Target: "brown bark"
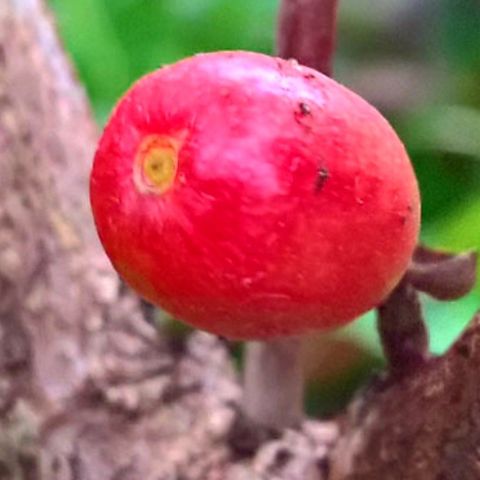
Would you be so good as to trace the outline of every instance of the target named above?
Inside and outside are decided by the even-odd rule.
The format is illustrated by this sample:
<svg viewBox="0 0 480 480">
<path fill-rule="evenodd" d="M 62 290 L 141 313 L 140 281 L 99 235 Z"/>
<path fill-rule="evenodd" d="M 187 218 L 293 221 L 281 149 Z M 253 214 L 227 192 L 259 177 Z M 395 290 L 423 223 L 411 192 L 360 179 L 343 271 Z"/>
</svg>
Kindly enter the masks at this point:
<svg viewBox="0 0 480 480">
<path fill-rule="evenodd" d="M 478 380 L 480 373 L 480 316 L 477 316 L 463 335 L 444 356 L 430 360 L 407 377 L 393 383 L 381 379 L 373 385 L 351 405 L 348 417 L 343 427 L 344 433 L 333 455 L 331 480 L 401 480 L 472 480 L 480 478 L 480 468 L 478 448 L 480 441 L 480 390 Z"/>
<path fill-rule="evenodd" d="M 480 372 L 480 316 L 444 357 L 429 359 L 404 377 L 379 379 L 358 396 L 341 423 L 342 435 L 334 449 L 337 424 L 306 421 L 299 431 L 285 431 L 279 439 L 266 443 L 250 458 L 238 458 L 230 449 L 226 439 L 238 406 L 240 391 L 225 348 L 217 338 L 199 332 L 180 345 L 174 345 L 144 320 L 137 300 L 120 285 L 96 239 L 89 212 L 87 178 L 96 135 L 83 93 L 78 87 L 40 0 L 2 0 L 0 4 L 0 479 L 24 480 L 246 480 L 346 480 L 467 480 L 479 478 L 478 445 L 480 441 L 480 390 L 477 383 Z"/>
</svg>

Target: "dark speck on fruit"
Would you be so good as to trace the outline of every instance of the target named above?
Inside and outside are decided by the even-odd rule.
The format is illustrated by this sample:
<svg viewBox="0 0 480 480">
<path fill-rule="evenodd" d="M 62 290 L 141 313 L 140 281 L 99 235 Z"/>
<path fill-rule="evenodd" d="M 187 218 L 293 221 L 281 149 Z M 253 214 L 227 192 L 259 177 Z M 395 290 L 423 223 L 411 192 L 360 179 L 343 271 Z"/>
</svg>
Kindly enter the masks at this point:
<svg viewBox="0 0 480 480">
<path fill-rule="evenodd" d="M 310 106 L 306 103 L 304 102 L 300 102 L 299 105 L 300 114 L 304 116 L 309 115 L 311 114 L 311 110 Z"/>
<path fill-rule="evenodd" d="M 322 166 L 317 171 L 317 175 L 315 179 L 314 189 L 314 193 L 318 194 L 323 188 L 327 180 L 329 179 L 330 175 L 328 170 L 326 167 Z"/>
</svg>

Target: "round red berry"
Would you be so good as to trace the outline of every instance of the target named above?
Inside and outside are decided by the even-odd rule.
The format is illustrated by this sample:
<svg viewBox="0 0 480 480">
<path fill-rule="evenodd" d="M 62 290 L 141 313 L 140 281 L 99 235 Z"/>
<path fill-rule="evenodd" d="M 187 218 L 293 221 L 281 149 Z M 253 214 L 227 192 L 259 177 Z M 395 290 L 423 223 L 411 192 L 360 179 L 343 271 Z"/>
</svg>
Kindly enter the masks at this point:
<svg viewBox="0 0 480 480">
<path fill-rule="evenodd" d="M 295 334 L 342 325 L 379 304 L 392 290 L 406 270 L 417 239 L 420 215 L 420 203 L 416 179 L 403 145 L 385 119 L 363 99 L 326 76 L 294 62 L 247 52 L 222 52 L 195 56 L 154 72 L 138 81 L 119 102 L 105 129 L 96 154 L 91 177 L 91 203 L 99 236 L 111 261 L 124 280 L 143 297 L 192 325 L 231 338 L 263 338 Z"/>
</svg>

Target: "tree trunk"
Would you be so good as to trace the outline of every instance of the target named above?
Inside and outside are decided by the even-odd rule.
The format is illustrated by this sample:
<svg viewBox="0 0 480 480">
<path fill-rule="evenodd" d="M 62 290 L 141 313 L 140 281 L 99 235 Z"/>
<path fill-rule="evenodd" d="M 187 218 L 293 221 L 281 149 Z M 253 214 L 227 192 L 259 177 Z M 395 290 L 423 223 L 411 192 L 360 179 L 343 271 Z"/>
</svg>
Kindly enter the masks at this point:
<svg viewBox="0 0 480 480">
<path fill-rule="evenodd" d="M 444 356 L 432 359 L 405 378 L 390 383 L 388 379 L 379 380 L 375 383 L 351 405 L 348 417 L 343 426 L 343 434 L 332 456 L 332 480 L 401 480 L 476 480 L 480 478 L 479 446 L 480 442 L 480 388 L 478 379 L 480 375 L 480 314 L 473 321 L 468 329 Z"/>
<path fill-rule="evenodd" d="M 354 401 L 346 417 L 337 423 L 306 421 L 298 431 L 287 430 L 279 439 L 263 444 L 252 457 L 241 458 L 231 450 L 228 443 L 241 392 L 224 343 L 212 336 L 197 332 L 180 345 L 159 332 L 144 320 L 138 300 L 121 285 L 97 242 L 88 206 L 88 173 L 97 135 L 83 91 L 79 88 L 59 43 L 49 15 L 40 0 L 1 0 L 0 12 L 0 480 L 312 480 L 377 479 L 468 480 L 480 477 L 478 463 L 480 389 L 477 380 L 480 373 L 479 318 L 445 356 L 430 360 L 406 378 L 377 380 Z"/>
</svg>

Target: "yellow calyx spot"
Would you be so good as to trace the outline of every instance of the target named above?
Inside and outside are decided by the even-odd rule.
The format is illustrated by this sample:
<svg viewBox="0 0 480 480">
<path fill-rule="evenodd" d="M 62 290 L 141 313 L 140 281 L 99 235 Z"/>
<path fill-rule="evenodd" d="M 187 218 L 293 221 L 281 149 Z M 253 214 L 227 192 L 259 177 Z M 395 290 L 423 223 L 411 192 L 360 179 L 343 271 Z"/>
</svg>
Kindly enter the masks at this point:
<svg viewBox="0 0 480 480">
<path fill-rule="evenodd" d="M 172 187 L 176 176 L 178 161 L 178 154 L 180 143 L 178 140 L 168 136 L 152 135 L 145 138 L 140 145 L 136 156 L 134 174 L 135 185 L 139 191 L 147 193 L 163 193 Z"/>
</svg>

